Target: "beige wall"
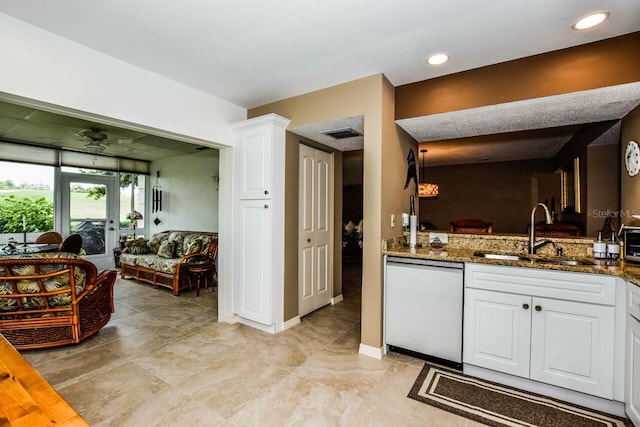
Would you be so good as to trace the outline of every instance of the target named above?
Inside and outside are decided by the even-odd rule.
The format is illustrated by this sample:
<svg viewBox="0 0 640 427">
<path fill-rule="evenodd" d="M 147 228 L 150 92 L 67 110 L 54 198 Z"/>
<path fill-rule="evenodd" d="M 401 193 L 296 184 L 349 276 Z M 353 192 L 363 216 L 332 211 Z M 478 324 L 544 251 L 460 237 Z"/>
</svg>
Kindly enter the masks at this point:
<svg viewBox="0 0 640 427">
<path fill-rule="evenodd" d="M 380 349 L 382 342 L 382 238 L 401 233 L 399 226 L 391 230 L 388 220 L 382 221 L 382 202 L 390 204 L 384 211 L 401 211 L 403 203 L 408 206 L 408 195 L 385 195 L 389 188 L 398 193 L 396 186 L 386 182 L 404 182 L 395 168 L 405 159 L 406 137 L 400 135 L 394 122 L 394 88 L 382 74 L 373 76 L 255 108 L 248 112 L 249 118 L 271 113 L 276 113 L 291 120 L 290 128 L 342 118 L 362 115 L 364 119 L 363 194 L 365 231 L 363 243 L 362 330 L 362 344 Z M 287 250 L 285 265 L 287 277 L 291 277 L 294 266 L 297 272 L 297 256 Z M 289 159 L 287 159 L 286 181 L 297 179 L 297 168 L 294 176 L 289 171 Z M 340 216 L 336 216 L 336 240 L 340 240 Z M 285 304 L 290 312 L 292 293 L 287 292 Z M 338 265 L 342 259 L 338 249 L 334 255 L 334 265 Z M 401 153 L 403 160 L 392 158 Z M 406 174 L 406 165 L 401 168 Z M 342 196 L 336 193 L 336 200 Z"/>
<path fill-rule="evenodd" d="M 621 153 L 620 157 L 621 167 L 621 205 L 622 223 L 629 225 L 640 226 L 640 221 L 634 219 L 629 215 L 636 214 L 640 214 L 640 174 L 630 178 L 624 165 L 624 154 L 627 144 L 630 140 L 637 141 L 640 145 L 640 108 L 639 106 L 622 119 L 621 136 Z"/>
<path fill-rule="evenodd" d="M 502 162 L 458 165 L 427 168 L 428 181 L 439 184 L 439 194 L 437 198 L 420 198 L 420 222 L 432 222 L 439 230 L 448 230 L 450 221 L 468 218 L 480 219 L 493 223 L 495 233 L 526 233 L 532 207 L 538 202 L 550 201 L 554 196 L 556 209 L 559 213 L 560 201 L 560 175 L 552 171 L 552 160 Z"/>
</svg>

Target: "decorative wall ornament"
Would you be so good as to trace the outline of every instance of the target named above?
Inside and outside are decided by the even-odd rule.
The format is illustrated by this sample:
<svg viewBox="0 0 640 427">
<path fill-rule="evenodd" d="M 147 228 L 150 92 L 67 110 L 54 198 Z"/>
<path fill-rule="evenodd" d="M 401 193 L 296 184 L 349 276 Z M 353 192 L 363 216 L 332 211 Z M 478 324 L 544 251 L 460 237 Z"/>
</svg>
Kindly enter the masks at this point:
<svg viewBox="0 0 640 427">
<path fill-rule="evenodd" d="M 154 213 L 162 211 L 162 193 L 163 193 L 161 184 L 159 182 L 160 173 L 159 169 L 156 173 L 156 180 L 152 187 L 152 212 Z"/>
<path fill-rule="evenodd" d="M 414 181 L 416 186 L 415 193 L 418 194 L 418 184 L 417 167 L 416 163 L 415 154 L 411 148 L 407 157 L 407 161 L 408 165 L 406 183 L 405 181 L 404 189 L 408 189 L 407 188 L 412 178 Z"/>
</svg>

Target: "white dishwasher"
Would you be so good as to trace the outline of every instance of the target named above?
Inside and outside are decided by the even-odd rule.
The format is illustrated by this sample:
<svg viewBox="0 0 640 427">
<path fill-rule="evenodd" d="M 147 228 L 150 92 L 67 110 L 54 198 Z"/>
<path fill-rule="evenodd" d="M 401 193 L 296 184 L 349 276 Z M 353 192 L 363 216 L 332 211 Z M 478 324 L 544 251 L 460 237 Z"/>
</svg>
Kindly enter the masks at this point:
<svg viewBox="0 0 640 427">
<path fill-rule="evenodd" d="M 419 357 L 458 368 L 462 366 L 463 283 L 463 263 L 388 256 L 386 262 L 384 325 L 385 343 L 391 351 L 403 352 Z"/>
</svg>

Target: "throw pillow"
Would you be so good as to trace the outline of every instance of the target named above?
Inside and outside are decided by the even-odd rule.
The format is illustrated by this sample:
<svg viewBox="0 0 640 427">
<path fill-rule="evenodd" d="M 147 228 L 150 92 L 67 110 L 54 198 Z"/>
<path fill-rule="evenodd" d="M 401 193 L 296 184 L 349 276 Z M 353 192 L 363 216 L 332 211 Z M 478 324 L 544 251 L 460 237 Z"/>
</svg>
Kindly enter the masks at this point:
<svg viewBox="0 0 640 427">
<path fill-rule="evenodd" d="M 157 233 L 153 235 L 148 244 L 149 247 L 152 253 L 157 253 L 158 250 L 162 242 L 168 238 L 169 234 L 168 232 L 160 232 L 162 233 Z"/>
<path fill-rule="evenodd" d="M 184 238 L 186 234 L 185 232 L 172 232 L 167 239 L 174 242 L 175 251 L 175 255 L 179 257 L 183 256 L 183 244 Z"/>
<path fill-rule="evenodd" d="M 146 242 L 143 238 L 139 238 L 134 240 L 128 241 L 126 244 L 127 252 L 131 254 L 140 254 L 149 253 L 150 251 L 149 247 L 148 247 Z"/>
<path fill-rule="evenodd" d="M 184 238 L 183 249 L 183 255 L 187 255 L 195 253 L 200 253 L 202 245 L 202 241 L 199 235 L 195 234 L 189 234 Z"/>
<path fill-rule="evenodd" d="M 173 258 L 174 251 L 175 247 L 174 241 L 166 240 L 164 240 L 160 245 L 160 246 L 157 253 L 159 257 L 169 258 Z"/>
</svg>

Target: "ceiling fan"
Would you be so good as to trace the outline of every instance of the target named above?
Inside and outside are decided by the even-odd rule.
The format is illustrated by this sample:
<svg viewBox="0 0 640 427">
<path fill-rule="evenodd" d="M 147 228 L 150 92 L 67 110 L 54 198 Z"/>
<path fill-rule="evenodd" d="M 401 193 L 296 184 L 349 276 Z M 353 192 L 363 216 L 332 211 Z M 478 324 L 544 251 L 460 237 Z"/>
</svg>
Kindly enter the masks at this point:
<svg viewBox="0 0 640 427">
<path fill-rule="evenodd" d="M 79 131 L 77 135 L 88 143 L 84 146 L 85 150 L 93 154 L 100 154 L 104 152 L 106 148 L 106 146 L 102 144 L 107 144 L 108 139 L 108 135 L 97 128 L 89 128 Z"/>
<path fill-rule="evenodd" d="M 74 134 L 85 142 L 84 149 L 90 153 L 95 154 L 102 154 L 110 144 L 125 142 L 132 142 L 132 140 L 145 135 L 140 135 L 133 138 L 110 138 L 102 129 L 95 127 L 90 127 L 79 131 L 79 132 Z"/>
</svg>

